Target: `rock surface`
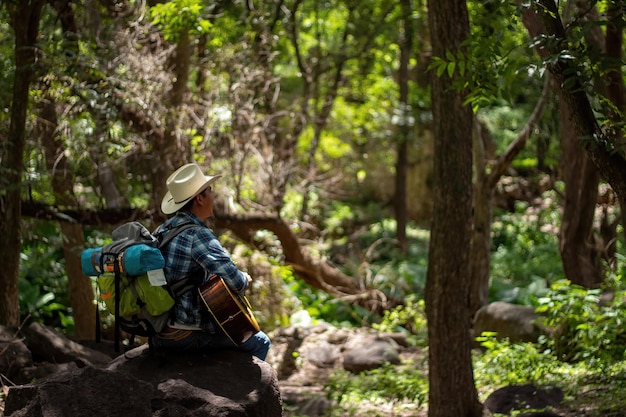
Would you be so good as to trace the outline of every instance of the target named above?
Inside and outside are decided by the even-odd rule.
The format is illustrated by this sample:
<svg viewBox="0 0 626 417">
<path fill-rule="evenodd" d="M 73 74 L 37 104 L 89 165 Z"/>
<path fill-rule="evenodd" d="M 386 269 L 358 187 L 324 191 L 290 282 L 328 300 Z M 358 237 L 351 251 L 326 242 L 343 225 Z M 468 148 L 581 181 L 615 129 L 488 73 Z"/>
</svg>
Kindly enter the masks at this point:
<svg viewBox="0 0 626 417">
<path fill-rule="evenodd" d="M 295 416 L 324 416 L 332 406 L 322 388 L 331 373 L 340 369 L 355 373 L 380 367 L 387 363 L 400 363 L 403 354 L 413 354 L 405 335 L 397 333 L 389 334 L 381 333 L 365 328 L 339 328 L 324 323 L 306 327 L 294 327 L 277 329 L 272 335 L 272 346 L 267 359 L 278 373 L 282 399 Z"/>
<path fill-rule="evenodd" d="M 551 386 L 541 387 L 537 387 L 532 384 L 527 384 L 523 385 L 511 385 L 498 389 L 488 396 L 484 403 L 484 407 L 493 413 L 505 414 L 509 414 L 514 410 L 537 409 L 543 409 L 547 407 L 554 407 L 560 405 L 564 397 L 564 393 L 560 388 Z M 546 416 L 549 414 L 543 413 L 526 414 L 529 416 L 533 415 L 537 416 L 542 415 Z M 557 414 L 549 413 L 553 416 Z"/>
<path fill-rule="evenodd" d="M 152 353 L 145 344 L 111 360 L 110 356 L 72 341 L 56 331 L 37 324 L 33 324 L 20 332 L 0 327 L 0 372 L 21 382 L 9 387 L 2 415 L 6 417 L 56 417 L 89 415 L 95 417 L 131 416 L 136 417 L 202 416 L 211 417 L 280 417 L 282 413 L 282 401 L 275 371 L 270 364 L 238 351 L 221 351 L 208 354 L 176 354 Z"/>
<path fill-rule="evenodd" d="M 490 303 L 478 310 L 474 317 L 472 330 L 474 337 L 480 336 L 484 332 L 497 332 L 496 337 L 501 340 L 507 338 L 511 343 L 520 342 L 536 342 L 539 336 L 547 333 L 547 330 L 539 324 L 538 320 L 541 316 L 536 313 L 533 307 L 517 305 L 499 301 Z"/>
<path fill-rule="evenodd" d="M 234 351 L 223 351 L 208 355 L 159 355 L 150 353 L 146 344 L 114 359 L 104 370 L 89 366 L 65 372 L 59 372 L 34 384 L 10 389 L 7 397 L 5 413 L 7 417 L 33 417 L 37 416 L 56 417 L 80 415 L 99 417 L 129 416 L 138 417 L 194 416 L 219 417 L 225 416 L 240 417 L 278 417 L 282 415 L 281 398 L 275 373 L 269 364 L 243 353 Z"/>
</svg>

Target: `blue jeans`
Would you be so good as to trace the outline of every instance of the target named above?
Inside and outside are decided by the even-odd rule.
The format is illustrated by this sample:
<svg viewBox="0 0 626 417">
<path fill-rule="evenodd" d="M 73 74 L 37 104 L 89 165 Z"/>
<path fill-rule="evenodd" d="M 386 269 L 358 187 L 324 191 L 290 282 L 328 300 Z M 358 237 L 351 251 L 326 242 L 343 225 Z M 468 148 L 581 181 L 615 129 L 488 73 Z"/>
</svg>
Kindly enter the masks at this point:
<svg viewBox="0 0 626 417">
<path fill-rule="evenodd" d="M 164 332 L 152 337 L 150 341 L 152 347 L 156 349 L 187 351 L 201 351 L 227 349 L 234 349 L 252 354 L 262 360 L 265 360 L 271 344 L 269 337 L 262 331 L 256 333 L 243 343 L 237 346 L 230 339 L 226 334 L 222 333 L 213 334 L 205 331 L 197 330 L 184 330 L 170 328 Z"/>
</svg>

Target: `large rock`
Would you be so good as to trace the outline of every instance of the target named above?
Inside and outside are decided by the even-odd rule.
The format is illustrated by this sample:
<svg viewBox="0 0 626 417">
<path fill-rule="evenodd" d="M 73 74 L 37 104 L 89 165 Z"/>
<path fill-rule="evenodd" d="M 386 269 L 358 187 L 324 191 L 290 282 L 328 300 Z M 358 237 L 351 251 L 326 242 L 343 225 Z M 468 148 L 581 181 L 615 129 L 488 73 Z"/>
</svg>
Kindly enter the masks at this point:
<svg viewBox="0 0 626 417">
<path fill-rule="evenodd" d="M 34 384 L 14 387 L 10 388 L 6 399 L 5 410 L 5 417 L 44 417 L 87 416 L 101 417 L 108 416 L 124 416 L 147 417 L 152 416 L 151 400 L 159 395 L 152 385 L 131 376 L 90 367 L 65 372 L 58 372 Z"/>
<path fill-rule="evenodd" d="M 523 385 L 512 385 L 500 388 L 489 395 L 484 402 L 484 407 L 492 413 L 509 414 L 514 410 L 541 409 L 557 406 L 561 404 L 564 398 L 564 393 L 560 388 L 553 386 L 536 386 L 532 384 L 527 384 Z M 546 416 L 549 414 L 534 414 L 537 416 Z M 556 416 L 554 413 L 549 415 Z"/>
<path fill-rule="evenodd" d="M 0 374 L 4 375 L 10 381 L 16 381 L 22 369 L 33 366 L 33 361 L 32 354 L 22 339 L 18 337 L 16 329 L 0 326 Z"/>
<path fill-rule="evenodd" d="M 380 368 L 384 363 L 399 364 L 400 362 L 399 345 L 391 338 L 379 337 L 375 335 L 362 335 L 364 336 L 356 337 L 347 344 L 343 357 L 343 368 L 354 373 Z"/>
<path fill-rule="evenodd" d="M 54 417 L 75 416 L 112 417 L 124 416 L 143 417 L 197 416 L 216 417 L 280 417 L 282 413 L 282 402 L 275 372 L 269 364 L 245 353 L 234 351 L 221 351 L 210 354 L 154 354 L 144 345 L 116 358 L 104 370 L 90 366 L 57 373 L 33 384 L 10 389 L 6 402 L 5 417 Z"/>
<path fill-rule="evenodd" d="M 79 366 L 90 365 L 96 367 L 104 367 L 111 361 L 112 357 L 97 350 L 85 346 L 71 340 L 60 332 L 39 323 L 33 323 L 19 330 L 0 326 L 0 373 L 7 377 L 14 384 L 26 384 L 35 379 L 39 379 L 57 372 L 75 369 Z"/>
<path fill-rule="evenodd" d="M 60 332 L 39 323 L 34 322 L 20 332 L 24 336 L 25 342 L 34 357 L 43 362 L 56 363 L 65 363 L 77 361 L 82 363 L 86 363 L 98 367 L 105 366 L 111 361 L 111 357 L 99 351 L 87 347 L 71 340 Z"/>
<path fill-rule="evenodd" d="M 536 342 L 539 336 L 547 333 L 546 329 L 538 322 L 540 315 L 535 312 L 534 308 L 497 301 L 489 304 L 479 309 L 474 318 L 472 331 L 474 337 L 478 337 L 484 332 L 497 332 L 496 338 L 500 340 L 505 338 L 512 342 Z"/>
</svg>

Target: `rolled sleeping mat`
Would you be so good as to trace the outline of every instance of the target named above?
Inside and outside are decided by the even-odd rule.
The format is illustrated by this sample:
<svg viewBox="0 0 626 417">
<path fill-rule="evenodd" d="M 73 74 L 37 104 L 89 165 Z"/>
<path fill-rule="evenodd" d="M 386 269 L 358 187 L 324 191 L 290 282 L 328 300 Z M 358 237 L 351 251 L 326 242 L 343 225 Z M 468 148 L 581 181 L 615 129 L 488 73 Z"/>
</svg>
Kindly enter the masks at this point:
<svg viewBox="0 0 626 417">
<path fill-rule="evenodd" d="M 102 247 L 87 249 L 81 253 L 81 263 L 83 274 L 90 276 L 98 276 L 105 272 L 115 272 L 115 263 L 117 263 L 120 271 L 132 276 L 141 275 L 147 273 L 147 271 L 161 269 L 165 266 L 165 261 L 159 249 L 145 244 L 139 244 L 130 246 L 123 252 L 117 256 L 110 254 L 102 254 Z"/>
</svg>

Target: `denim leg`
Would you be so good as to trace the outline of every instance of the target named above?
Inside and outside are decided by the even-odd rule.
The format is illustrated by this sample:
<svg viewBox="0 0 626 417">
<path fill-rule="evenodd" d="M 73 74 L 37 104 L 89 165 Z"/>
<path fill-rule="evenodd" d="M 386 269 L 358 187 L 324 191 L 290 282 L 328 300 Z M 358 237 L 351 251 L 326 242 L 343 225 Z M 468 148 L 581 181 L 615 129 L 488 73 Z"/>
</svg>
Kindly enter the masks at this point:
<svg viewBox="0 0 626 417">
<path fill-rule="evenodd" d="M 238 349 L 245 352 L 248 352 L 262 360 L 265 360 L 271 344 L 269 337 L 262 331 L 259 331 L 252 336 L 242 344 L 238 346 Z"/>
<path fill-rule="evenodd" d="M 204 331 L 174 330 L 176 331 L 160 334 L 152 337 L 151 344 L 153 348 L 158 349 L 185 351 L 206 351 L 213 350 L 234 349 L 249 353 L 263 360 L 265 360 L 271 344 L 269 338 L 264 332 L 260 331 L 252 336 L 242 344 L 237 346 L 223 333 L 212 334 Z"/>
<path fill-rule="evenodd" d="M 183 351 L 200 351 L 235 348 L 236 347 L 230 339 L 224 334 L 213 334 L 202 331 L 183 330 L 177 329 L 166 333 L 162 333 L 152 337 L 151 344 L 155 349 L 159 349 Z"/>
</svg>

